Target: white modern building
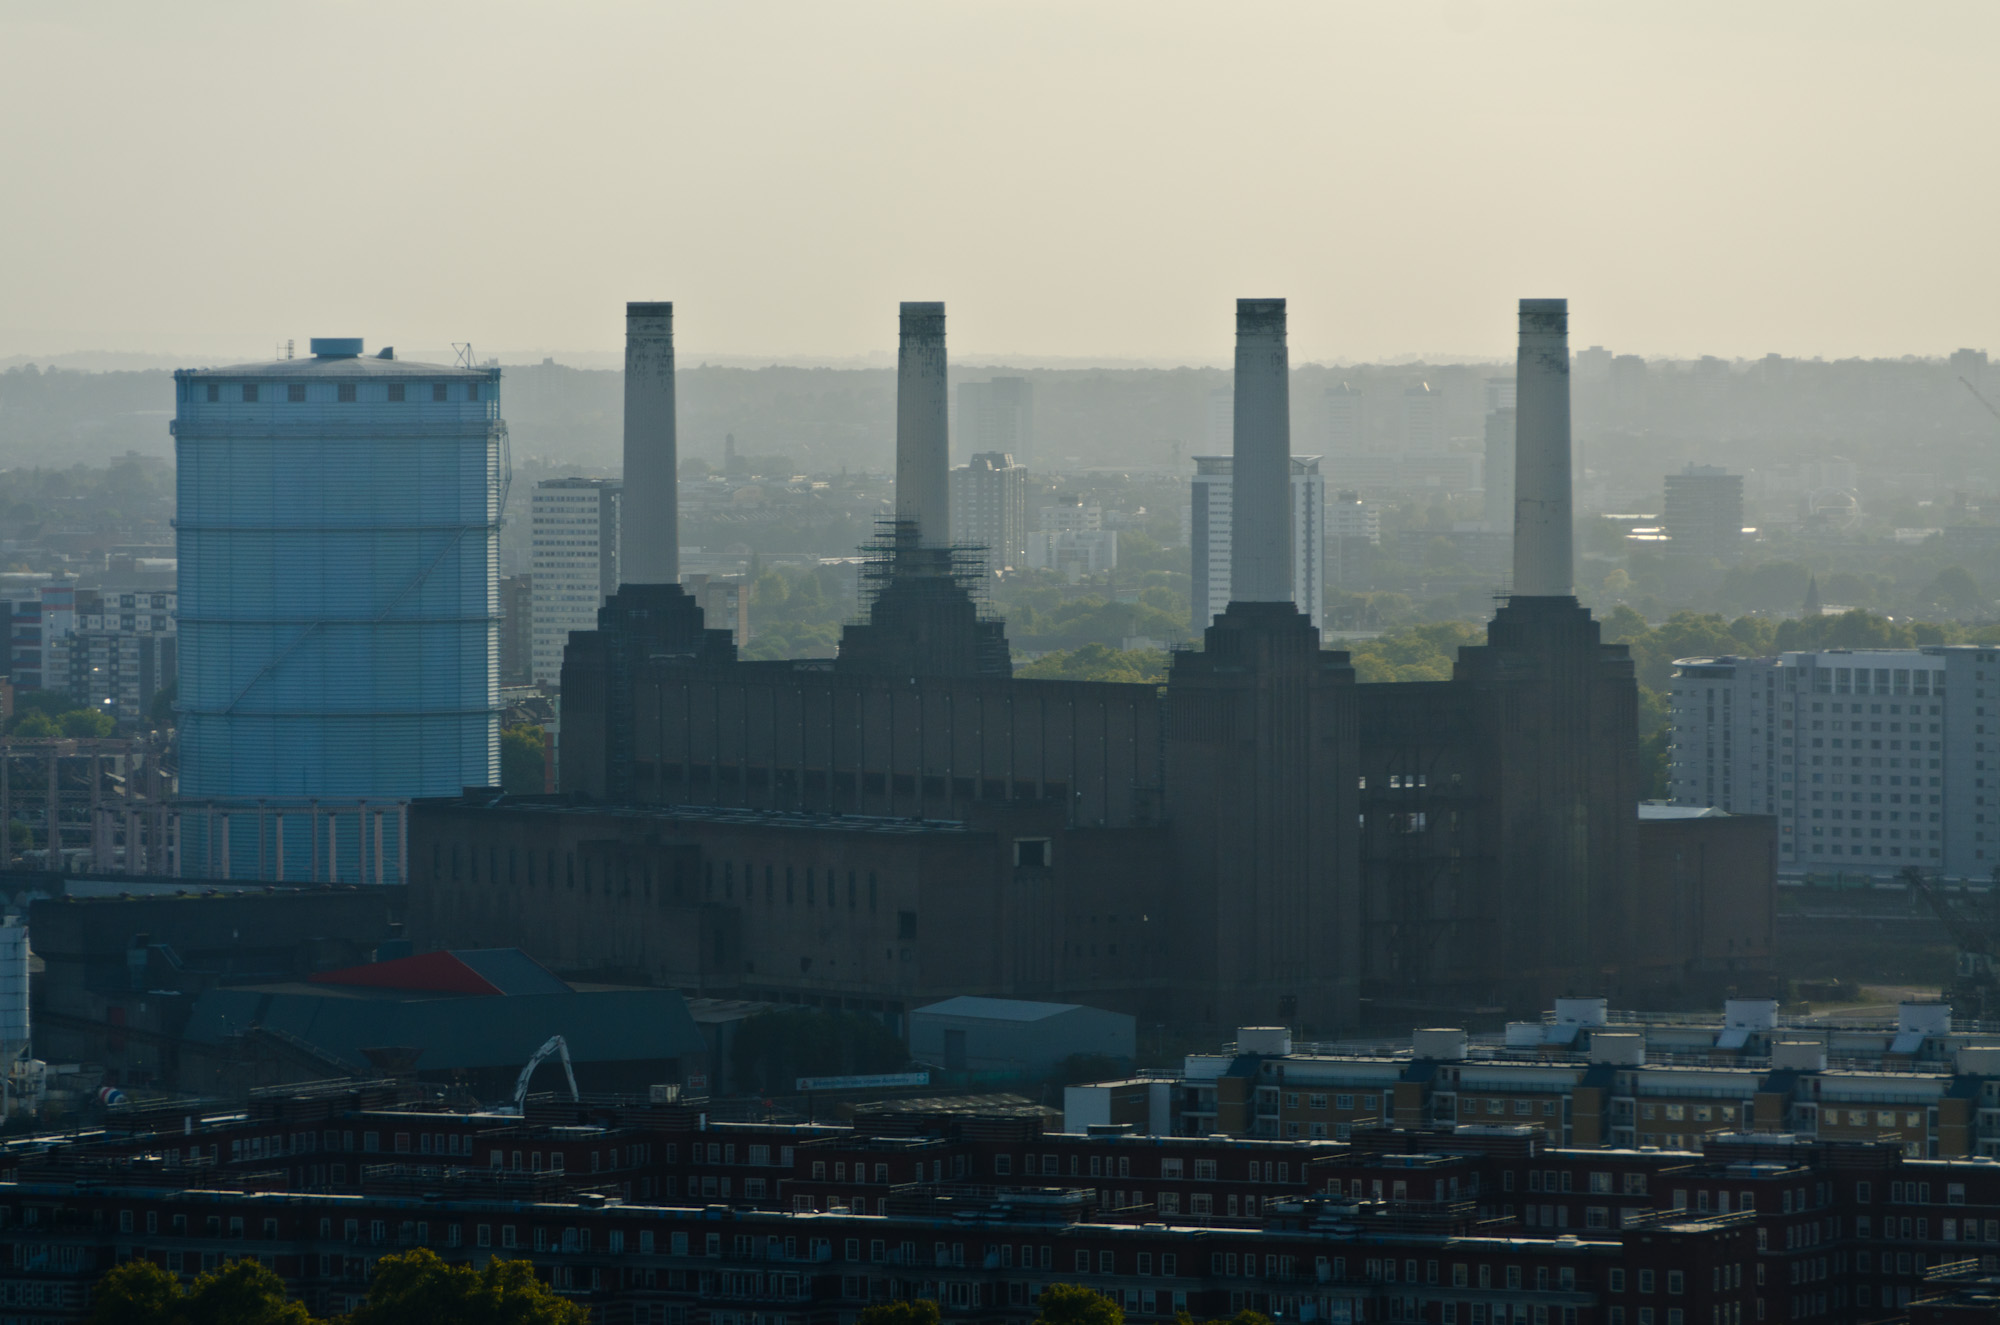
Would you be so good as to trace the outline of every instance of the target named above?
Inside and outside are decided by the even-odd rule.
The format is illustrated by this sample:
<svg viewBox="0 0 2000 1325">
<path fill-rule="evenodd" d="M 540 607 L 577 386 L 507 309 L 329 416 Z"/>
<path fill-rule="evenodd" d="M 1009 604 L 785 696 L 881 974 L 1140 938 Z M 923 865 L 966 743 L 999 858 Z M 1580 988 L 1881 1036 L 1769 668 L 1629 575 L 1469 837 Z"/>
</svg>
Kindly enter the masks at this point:
<svg viewBox="0 0 2000 1325">
<path fill-rule="evenodd" d="M 1948 878 L 1990 882 L 2000 864 L 2000 652 L 1976 646 L 1926 646 L 1918 649 L 1798 652 L 1763 658 L 1689 658 L 1676 662 L 1670 699 L 1669 796 L 1676 804 L 1715 806 L 1734 813 L 1771 814 L 1779 820 L 1779 866 L 1782 873 L 1894 875 L 1911 865 Z"/>
<path fill-rule="evenodd" d="M 175 683 L 177 663 L 175 623 L 177 593 L 174 563 L 168 559 L 145 571 L 132 571 L 97 586 L 64 591 L 73 594 L 73 611 L 49 614 L 54 621 L 67 622 L 69 629 L 48 635 L 43 642 L 43 688 L 66 691 L 78 705 L 108 714 L 119 722 L 132 722 L 146 716 L 159 692 Z"/>
<path fill-rule="evenodd" d="M 1228 606 L 1231 585 L 1233 520 L 1232 456 L 1196 456 L 1189 527 L 1192 562 L 1192 627 L 1200 633 Z M 1326 503 L 1320 456 L 1291 456 L 1290 490 L 1292 505 L 1292 600 L 1317 628 L 1323 627 Z"/>
<path fill-rule="evenodd" d="M 531 672 L 536 683 L 559 684 L 564 650 L 572 631 L 596 629 L 598 608 L 618 584 L 620 486 L 612 479 L 561 478 L 539 482 L 531 498 L 532 633 Z"/>
<path fill-rule="evenodd" d="M 1027 535 L 1026 564 L 1029 568 L 1056 570 L 1072 576 L 1090 575 L 1116 568 L 1117 561 L 1117 531 L 1094 530 L 1038 530 Z"/>
<path fill-rule="evenodd" d="M 951 527 L 955 542 L 982 548 L 989 573 L 1027 565 L 1027 469 L 1006 452 L 981 452 L 973 455 L 967 465 L 952 469 L 950 476 Z"/>
</svg>

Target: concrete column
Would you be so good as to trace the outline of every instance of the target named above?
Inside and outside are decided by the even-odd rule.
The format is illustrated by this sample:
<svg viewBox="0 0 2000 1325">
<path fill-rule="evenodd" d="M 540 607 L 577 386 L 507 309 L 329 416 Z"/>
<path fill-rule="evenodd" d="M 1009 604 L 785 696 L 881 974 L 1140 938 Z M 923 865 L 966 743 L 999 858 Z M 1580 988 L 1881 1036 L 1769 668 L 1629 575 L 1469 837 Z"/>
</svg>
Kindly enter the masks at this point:
<svg viewBox="0 0 2000 1325">
<path fill-rule="evenodd" d="M 1284 299 L 1238 299 L 1235 357 L 1232 486 L 1232 555 L 1231 602 L 1290 602 L 1293 596 L 1290 471 L 1288 352 L 1286 338 L 1286 305 Z"/>
<path fill-rule="evenodd" d="M 920 545 L 939 547 L 950 545 L 948 485 L 949 477 L 948 408 L 944 305 L 940 302 L 903 302 L 900 307 L 896 437 L 895 513 L 897 520 L 916 523 Z"/>
<path fill-rule="evenodd" d="M 284 836 L 285 814 L 282 808 L 277 813 L 274 826 L 276 871 L 274 877 L 277 882 L 285 882 L 285 851 Z"/>
<path fill-rule="evenodd" d="M 623 478 L 620 521 L 620 581 L 632 584 L 678 584 L 677 447 L 672 302 L 628 302 L 624 395 Z"/>
<path fill-rule="evenodd" d="M 1519 305 L 1519 345 L 1517 367 L 1516 458 L 1513 595 L 1533 597 L 1567 597 L 1573 594 L 1571 435 L 1566 299 L 1521 299 Z"/>
</svg>

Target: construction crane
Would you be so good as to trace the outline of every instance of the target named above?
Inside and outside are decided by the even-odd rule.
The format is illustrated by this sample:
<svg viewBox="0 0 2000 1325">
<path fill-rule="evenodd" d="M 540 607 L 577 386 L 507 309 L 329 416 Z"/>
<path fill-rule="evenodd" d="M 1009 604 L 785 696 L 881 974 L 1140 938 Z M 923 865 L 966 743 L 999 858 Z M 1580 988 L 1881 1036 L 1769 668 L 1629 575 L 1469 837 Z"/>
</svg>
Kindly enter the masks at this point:
<svg viewBox="0 0 2000 1325">
<path fill-rule="evenodd" d="M 1957 378 L 1966 388 L 1996 420 L 2000 420 L 2000 408 L 1996 408 L 1965 376 L 1961 375 Z"/>
<path fill-rule="evenodd" d="M 522 1114 L 529 1084 L 535 1070 L 552 1055 L 559 1055 L 561 1060 L 573 1103 L 580 1100 L 569 1051 L 564 1037 L 559 1034 L 550 1037 L 532 1056 L 519 1074 L 515 1088 L 511 1112 L 517 1115 Z"/>
<path fill-rule="evenodd" d="M 1915 865 L 1902 870 L 1901 879 L 1924 900 L 1944 925 L 1958 950 L 1954 978 L 1944 993 L 1956 1016 L 1982 1021 L 2000 1020 L 2000 970 L 1996 970 L 1996 960 L 2000 958 L 2000 909 L 1995 909 L 1994 898 L 2000 895 L 2000 869 L 1996 869 L 1995 883 L 1985 903 L 1961 908 L 1947 898 L 1936 880 L 1926 878 Z"/>
</svg>

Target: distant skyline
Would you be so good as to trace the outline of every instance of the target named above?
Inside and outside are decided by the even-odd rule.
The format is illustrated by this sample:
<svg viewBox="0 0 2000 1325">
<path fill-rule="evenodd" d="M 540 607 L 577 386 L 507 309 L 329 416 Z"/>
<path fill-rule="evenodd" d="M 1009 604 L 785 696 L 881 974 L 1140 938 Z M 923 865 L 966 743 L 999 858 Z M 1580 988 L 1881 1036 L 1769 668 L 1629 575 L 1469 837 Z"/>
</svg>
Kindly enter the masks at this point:
<svg viewBox="0 0 2000 1325">
<path fill-rule="evenodd" d="M 569 346 L 554 357 L 617 354 L 625 299 L 674 299 L 683 355 L 690 360 L 888 364 L 899 300 L 944 298 L 958 362 L 1226 365 L 1236 296 L 1286 296 L 1295 362 L 1507 359 L 1519 296 L 1569 297 L 1573 343 L 1656 357 L 1879 357 L 1992 349 L 2000 253 L 1989 233 L 2000 189 L 1986 163 L 1999 88 L 2000 7 L 1982 4 L 1483 3 L 1198 5 L 1173 3 L 489 4 L 270 6 L 17 1 L 0 12 L 0 169 L 11 203 L 0 215 L 0 358 L 92 351 L 261 359 L 288 336 L 363 335 L 374 345 Z"/>
</svg>

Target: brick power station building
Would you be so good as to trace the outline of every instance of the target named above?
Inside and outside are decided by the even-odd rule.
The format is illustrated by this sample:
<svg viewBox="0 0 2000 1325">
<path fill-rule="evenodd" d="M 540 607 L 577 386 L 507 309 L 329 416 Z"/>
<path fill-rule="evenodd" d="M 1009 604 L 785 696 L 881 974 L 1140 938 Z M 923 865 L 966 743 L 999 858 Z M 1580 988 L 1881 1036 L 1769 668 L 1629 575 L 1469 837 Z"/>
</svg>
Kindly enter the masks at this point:
<svg viewBox="0 0 2000 1325">
<path fill-rule="evenodd" d="M 625 581 L 563 664 L 562 800 L 509 798 L 484 789 L 418 806 L 412 824 L 410 924 L 421 945 L 517 945 L 560 969 L 604 968 L 686 988 L 895 1015 L 941 996 L 972 994 L 1082 1001 L 1185 1027 L 1278 1021 L 1326 1029 L 1543 1005 L 1557 995 L 1592 992 L 1642 1005 L 1685 993 L 1761 992 L 1770 954 L 1775 843 L 1770 819 L 1726 815 L 1641 819 L 1633 664 L 1572 596 L 1567 320 L 1564 300 L 1522 301 L 1513 588 L 1480 646 L 1462 649 L 1451 681 L 1365 686 L 1290 600 L 1289 423 L 1284 301 L 1238 303 L 1231 602 L 1196 650 L 1176 654 L 1165 687 L 1014 679 L 1001 623 L 982 614 L 967 584 L 978 559 L 948 531 L 943 306 L 904 304 L 899 378 L 897 504 L 870 571 L 871 606 L 832 660 L 745 662 L 676 581 L 671 305 L 628 307 Z"/>
</svg>

